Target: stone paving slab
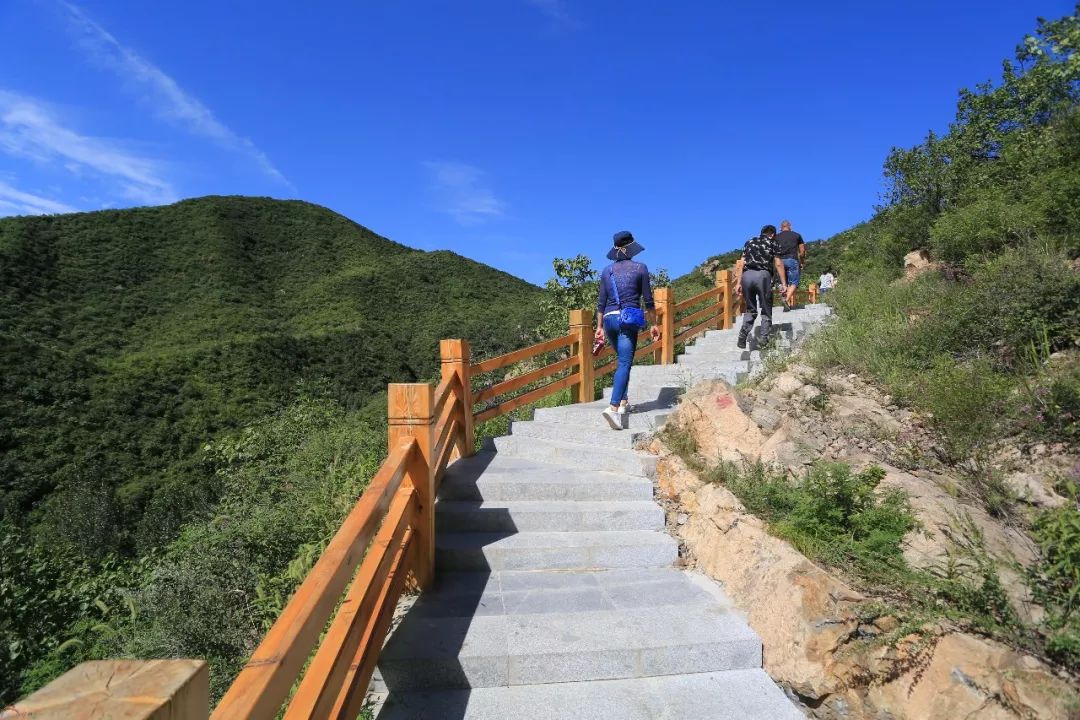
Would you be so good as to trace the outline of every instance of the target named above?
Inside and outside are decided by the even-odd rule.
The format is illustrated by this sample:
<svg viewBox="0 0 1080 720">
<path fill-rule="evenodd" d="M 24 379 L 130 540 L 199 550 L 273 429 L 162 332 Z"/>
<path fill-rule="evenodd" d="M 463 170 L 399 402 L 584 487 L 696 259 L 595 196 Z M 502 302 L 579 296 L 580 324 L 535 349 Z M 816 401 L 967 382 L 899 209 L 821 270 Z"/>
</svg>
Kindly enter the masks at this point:
<svg viewBox="0 0 1080 720">
<path fill-rule="evenodd" d="M 604 568 L 651 567 L 669 566 L 677 559 L 677 542 L 666 533 L 653 531 L 599 531 L 571 533 L 443 533 L 436 536 L 436 565 L 449 570 L 475 569 L 508 570 L 579 570 Z"/>
<path fill-rule="evenodd" d="M 550 501 L 546 500 L 474 502 L 468 501 L 440 501 L 436 506 L 436 526 L 439 532 L 495 532 L 506 531 L 529 532 L 566 532 L 612 530 L 659 530 L 664 528 L 664 518 L 662 509 L 652 499 L 641 501 Z"/>
<path fill-rule="evenodd" d="M 378 716 L 379 720 L 793 720 L 804 718 L 762 669 L 751 669 L 688 675 L 476 689 L 470 690 L 407 693 L 387 703 Z"/>
</svg>

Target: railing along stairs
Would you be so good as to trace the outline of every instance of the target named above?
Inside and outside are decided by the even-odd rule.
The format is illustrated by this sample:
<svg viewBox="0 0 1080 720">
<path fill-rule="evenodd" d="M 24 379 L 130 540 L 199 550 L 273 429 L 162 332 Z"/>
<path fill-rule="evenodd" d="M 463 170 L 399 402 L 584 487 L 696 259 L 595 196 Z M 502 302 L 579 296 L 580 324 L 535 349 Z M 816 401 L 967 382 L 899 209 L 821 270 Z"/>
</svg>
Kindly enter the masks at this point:
<svg viewBox="0 0 1080 720">
<path fill-rule="evenodd" d="M 39 718 L 213 720 L 254 720 L 328 718 L 354 719 L 359 714 L 397 604 L 405 590 L 429 588 L 435 571 L 434 501 L 448 463 L 475 452 L 474 426 L 571 388 L 574 403 L 596 400 L 596 381 L 613 372 L 617 363 L 611 348 L 592 356 L 593 311 L 576 309 L 569 313 L 569 334 L 485 360 L 472 362 L 467 341 L 458 338 L 440 341 L 441 379 L 436 387 L 426 383 L 388 385 L 388 456 L 321 555 L 217 706 L 210 712 L 207 663 L 195 660 L 107 660 L 82 663 L 38 692 L 0 712 L 0 720 Z M 679 302 L 668 287 L 654 291 L 661 338 L 638 347 L 634 358 L 650 357 L 660 365 L 674 362 L 676 348 L 710 329 L 732 328 L 738 308 L 732 272 L 718 271 L 713 288 Z M 560 356 L 558 360 L 476 390 L 482 376 L 522 362 Z M 818 300 L 814 284 L 801 296 L 812 304 Z"/>
</svg>

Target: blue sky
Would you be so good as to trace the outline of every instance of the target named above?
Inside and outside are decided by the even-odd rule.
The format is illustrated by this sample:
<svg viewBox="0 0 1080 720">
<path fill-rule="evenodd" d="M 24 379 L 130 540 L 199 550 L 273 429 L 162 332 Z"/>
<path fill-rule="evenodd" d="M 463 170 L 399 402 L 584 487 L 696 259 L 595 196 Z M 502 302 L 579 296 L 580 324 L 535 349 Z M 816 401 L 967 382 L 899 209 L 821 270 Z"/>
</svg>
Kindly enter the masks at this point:
<svg viewBox="0 0 1080 720">
<path fill-rule="evenodd" d="M 708 1 L 524 0 L 366 1 L 222 0 L 4 0 L 0 5 L 0 216 L 164 203 L 205 194 L 244 194 L 303 199 L 329 207 L 394 240 L 422 249 L 450 249 L 541 284 L 551 273 L 550 258 L 586 252 L 599 264 L 614 230 L 631 229 L 649 251 L 640 259 L 680 275 L 709 255 L 736 247 L 763 224 L 788 217 L 808 239 L 826 237 L 868 217 L 881 189 L 881 163 L 891 146 L 916 144 L 929 128 L 947 128 L 959 88 L 998 76 L 1001 64 L 1039 16 L 1058 17 L 1074 9 L 1066 0 L 845 3 L 767 2 L 732 4 Z"/>
</svg>

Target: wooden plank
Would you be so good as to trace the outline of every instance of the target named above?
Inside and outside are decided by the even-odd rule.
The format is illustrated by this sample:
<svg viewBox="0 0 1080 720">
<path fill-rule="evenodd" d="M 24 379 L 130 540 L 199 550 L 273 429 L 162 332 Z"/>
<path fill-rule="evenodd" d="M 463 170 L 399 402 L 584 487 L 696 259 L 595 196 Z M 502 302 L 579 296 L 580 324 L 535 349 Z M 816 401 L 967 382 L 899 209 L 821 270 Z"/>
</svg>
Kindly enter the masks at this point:
<svg viewBox="0 0 1080 720">
<path fill-rule="evenodd" d="M 276 716 L 347 584 L 364 554 L 367 545 L 387 510 L 391 499 L 401 484 L 407 462 L 416 451 L 416 440 L 409 439 L 393 448 L 373 479 L 289 602 L 213 712 L 212 720 L 270 720 Z"/>
<path fill-rule="evenodd" d="M 542 353 L 548 352 L 572 345 L 574 341 L 574 335 L 568 335 L 521 349 L 477 363 L 470 368 L 470 374 L 489 372 Z"/>
<path fill-rule="evenodd" d="M 444 405 L 441 415 L 437 414 L 433 430 L 433 435 L 436 439 L 433 452 L 433 457 L 439 454 L 448 427 L 454 418 L 460 415 L 462 408 L 456 402 L 451 402 Z"/>
<path fill-rule="evenodd" d="M 636 349 L 634 355 L 634 359 L 638 359 L 646 355 L 653 353 L 661 348 L 661 344 L 656 342 L 650 342 Z"/>
<path fill-rule="evenodd" d="M 9 720 L 207 720 L 209 712 L 209 676 L 207 663 L 201 660 L 172 659 L 168 660 L 100 660 L 81 663 L 26 698 L 0 711 L 0 719 Z"/>
<path fill-rule="evenodd" d="M 714 287 L 688 299 L 675 304 L 675 312 L 677 313 L 681 311 L 694 306 L 709 299 L 714 295 L 718 296 L 722 289 Z"/>
<path fill-rule="evenodd" d="M 676 336 L 676 343 L 683 343 L 688 339 L 692 338 L 711 327 L 712 318 L 710 319 L 698 324 L 698 325 L 688 329 Z"/>
<path fill-rule="evenodd" d="M 473 405 L 470 376 L 470 348 L 468 342 L 462 339 L 443 339 L 440 343 L 441 377 L 444 379 L 451 375 L 457 376 L 459 384 L 457 400 L 462 410 L 463 421 L 461 427 L 461 436 L 458 444 L 461 457 L 474 455 L 475 447 L 474 431 L 472 420 L 472 411 Z"/>
<path fill-rule="evenodd" d="M 432 450 L 432 459 L 439 458 L 446 446 L 454 447 L 454 439 L 452 433 L 456 430 L 460 430 L 460 426 L 455 428 L 456 420 L 454 409 L 452 407 L 450 417 L 447 417 L 442 425 Z M 437 462 L 433 467 L 437 467 Z"/>
<path fill-rule="evenodd" d="M 684 328 L 692 325 L 698 321 L 707 318 L 713 318 L 721 309 L 719 305 L 711 305 L 685 317 L 677 319 L 675 323 L 676 327 L 680 328 Z"/>
<path fill-rule="evenodd" d="M 474 395 L 474 404 L 484 402 L 502 394 L 508 393 L 573 366 L 578 361 L 572 356 L 496 384 L 482 390 Z"/>
<path fill-rule="evenodd" d="M 396 604 L 402 593 L 415 552 L 414 536 L 411 529 L 405 536 L 395 556 L 389 577 L 378 599 L 376 612 L 372 616 L 361 640 L 360 648 L 381 648 L 390 625 Z M 359 715 L 380 652 L 355 655 L 329 717 L 338 720 L 354 720 Z"/>
<path fill-rule="evenodd" d="M 490 408 L 475 415 L 475 422 L 479 423 L 507 413 L 522 406 L 546 397 L 579 381 L 581 375 L 574 373 L 511 399 L 495 407 Z"/>
<path fill-rule="evenodd" d="M 616 354 L 614 349 L 608 344 L 600 353 L 593 357 L 594 363 L 598 361 L 602 360 L 608 357 L 612 357 Z"/>
<path fill-rule="evenodd" d="M 574 385 L 572 391 L 574 403 L 592 402 L 595 398 L 595 387 L 593 375 L 593 362 L 591 350 L 593 342 L 593 325 L 594 313 L 588 310 L 577 309 L 568 311 L 568 323 L 571 335 L 575 336 L 576 340 L 572 347 L 571 356 L 575 358 L 576 373 L 580 376 L 579 382 Z"/>
<path fill-rule="evenodd" d="M 618 362 L 617 358 L 599 367 L 594 370 L 594 378 L 600 378 L 612 372 L 616 369 Z"/>
<path fill-rule="evenodd" d="M 434 515 L 435 493 L 435 479 L 433 470 L 435 445 L 433 407 L 433 387 L 427 383 L 391 383 L 388 387 L 387 407 L 388 441 L 392 446 L 401 443 L 407 438 L 415 438 L 417 451 L 406 462 L 405 481 L 411 483 L 417 492 L 413 542 L 417 544 L 417 564 L 413 569 L 418 587 L 423 590 L 429 588 L 434 576 L 435 519 Z"/>
<path fill-rule="evenodd" d="M 460 395 L 460 381 L 457 375 L 452 374 L 443 378 L 434 392 L 434 398 L 433 415 L 439 418 L 448 401 L 452 402 L 455 399 Z"/>
<path fill-rule="evenodd" d="M 671 288 L 658 288 L 654 294 L 658 319 L 658 325 L 661 331 L 661 346 L 656 358 L 657 364 L 672 364 L 674 360 L 674 322 L 675 310 L 674 295 Z"/>
<path fill-rule="evenodd" d="M 331 626 L 324 637 L 285 713 L 285 720 L 305 720 L 327 717 L 340 693 L 353 658 L 379 653 L 380 647 L 361 646 L 361 642 L 386 584 L 395 558 L 415 511 L 415 489 L 405 484 L 395 495 L 382 526 L 368 550 L 363 562 Z"/>
<path fill-rule="evenodd" d="M 457 417 L 448 424 L 445 445 L 437 445 L 435 457 L 436 459 L 434 468 L 436 487 L 436 492 L 441 481 L 443 473 L 449 462 L 456 444 L 453 440 L 460 431 L 461 424 Z"/>
</svg>

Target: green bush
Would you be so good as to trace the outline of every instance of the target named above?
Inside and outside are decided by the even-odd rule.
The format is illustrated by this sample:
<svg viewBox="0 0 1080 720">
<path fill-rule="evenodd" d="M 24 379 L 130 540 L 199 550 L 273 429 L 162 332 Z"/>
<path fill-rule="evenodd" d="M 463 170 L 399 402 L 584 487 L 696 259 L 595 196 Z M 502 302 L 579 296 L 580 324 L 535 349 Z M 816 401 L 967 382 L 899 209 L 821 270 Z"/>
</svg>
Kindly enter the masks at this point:
<svg viewBox="0 0 1080 720">
<path fill-rule="evenodd" d="M 956 464 L 971 459 L 978 461 L 1009 424 L 1011 392 L 1014 386 L 1011 379 L 994 371 L 990 363 L 984 360 L 958 362 L 947 356 L 938 356 L 933 366 L 919 378 L 916 391 L 924 409 L 931 413 L 934 425 L 940 432 L 950 460 Z"/>
<path fill-rule="evenodd" d="M 723 463 L 707 471 L 708 480 L 722 483 L 735 494 L 750 512 L 765 519 L 773 533 L 789 541 L 807 556 L 839 568 L 854 569 L 862 578 L 880 577 L 884 573 L 904 566 L 901 550 L 902 538 L 918 525 L 905 495 L 898 491 L 874 492 L 885 473 L 880 467 L 872 467 L 855 474 L 847 464 L 822 462 L 815 463 L 802 478 L 792 481 L 784 473 L 761 462 L 738 465 Z M 685 451 L 688 445 L 677 436 L 684 433 L 674 432 L 665 437 L 676 452 Z"/>
<path fill-rule="evenodd" d="M 1069 503 L 1061 507 L 1044 511 L 1035 520 L 1032 530 L 1040 551 L 1039 561 L 1029 570 L 1029 579 L 1034 597 L 1046 610 L 1044 628 L 1048 652 L 1059 661 L 1073 668 L 1080 668 L 1080 504 L 1080 475 L 1072 479 L 1068 489 Z"/>
<path fill-rule="evenodd" d="M 1032 239 L 1035 231 L 1032 214 L 1022 205 L 1006 198 L 1001 190 L 987 190 L 971 203 L 947 210 L 937 217 L 930 230 L 930 248 L 935 258 L 952 263 L 961 263 L 973 256 L 985 256 Z"/>
</svg>

